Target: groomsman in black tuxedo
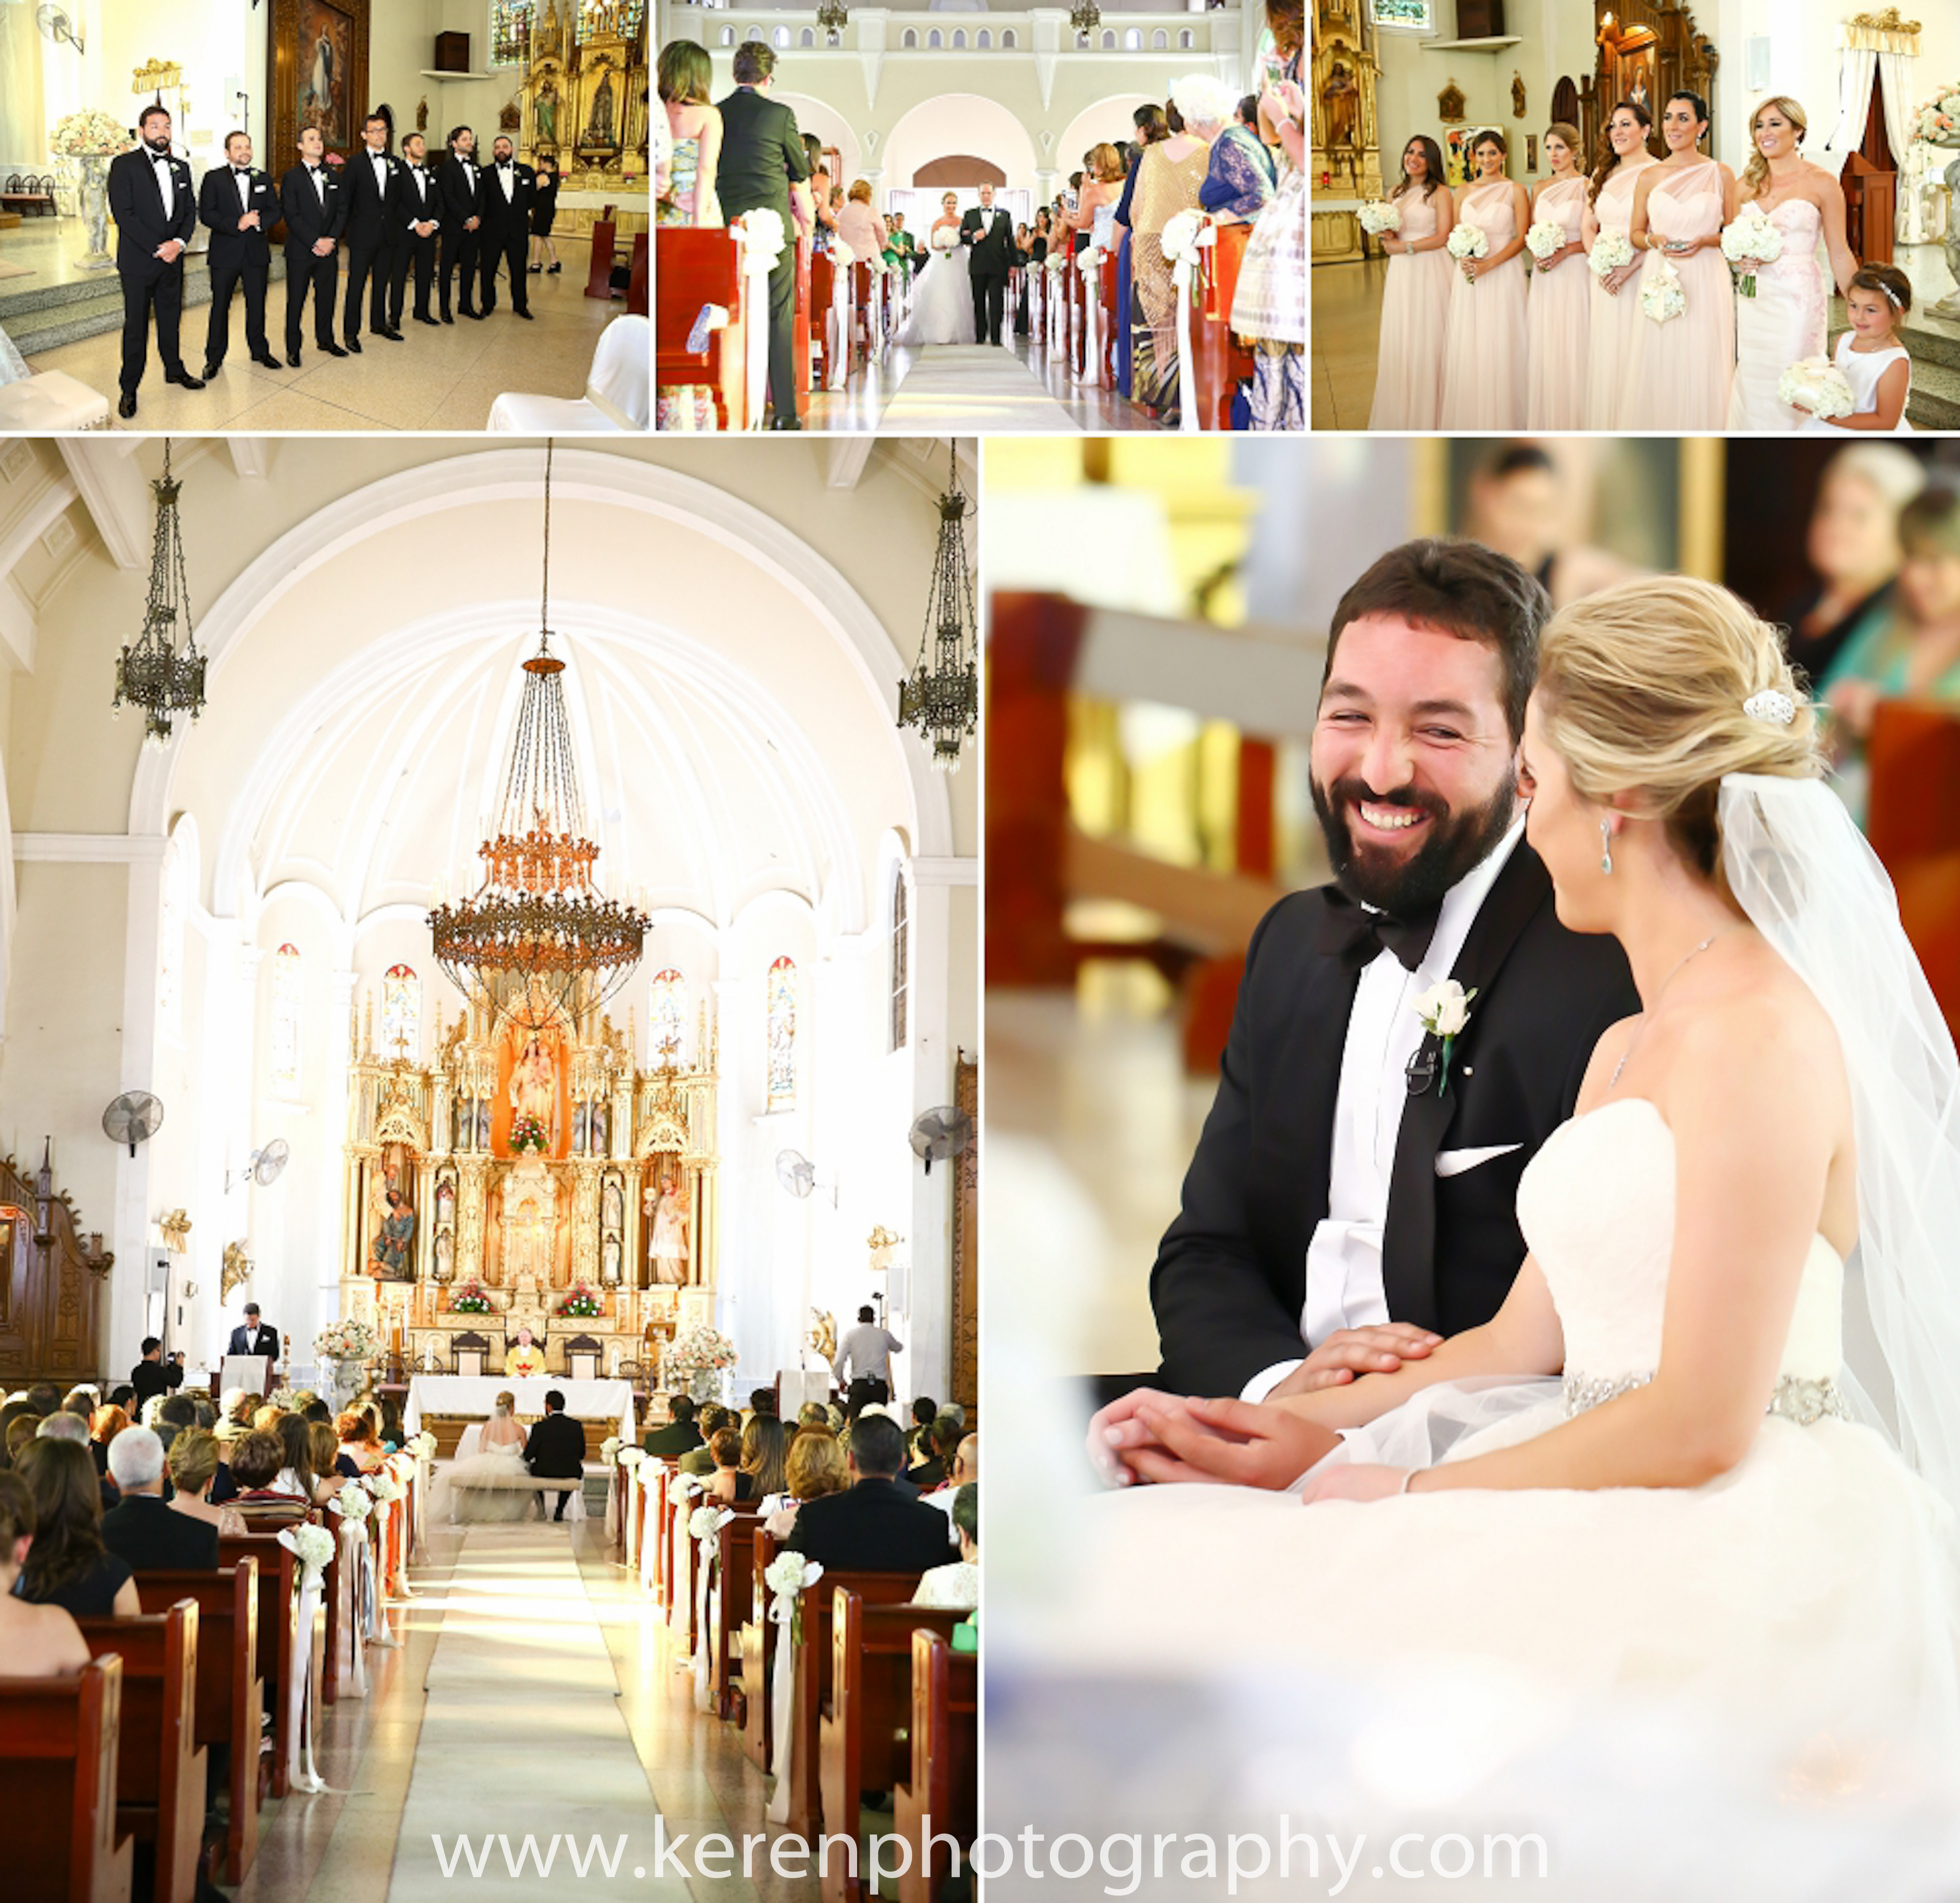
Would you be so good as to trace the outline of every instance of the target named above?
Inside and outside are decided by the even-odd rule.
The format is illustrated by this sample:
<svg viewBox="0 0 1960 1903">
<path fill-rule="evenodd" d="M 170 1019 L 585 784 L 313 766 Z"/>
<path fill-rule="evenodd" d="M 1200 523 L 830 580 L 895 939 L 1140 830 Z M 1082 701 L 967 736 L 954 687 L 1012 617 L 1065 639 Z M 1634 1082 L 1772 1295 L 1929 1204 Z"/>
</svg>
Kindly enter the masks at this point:
<svg viewBox="0 0 1960 1903">
<path fill-rule="evenodd" d="M 1624 954 L 1611 937 L 1577 935 L 1559 923 L 1549 877 L 1524 838 L 1515 760 L 1549 600 L 1540 584 L 1510 559 L 1470 543 L 1424 539 L 1391 551 L 1348 591 L 1335 613 L 1310 762 L 1310 787 L 1335 881 L 1281 899 L 1253 934 L 1215 1099 L 1150 1278 L 1164 1364 L 1150 1382 L 1172 1392 L 1256 1400 L 1310 1390 L 1427 1354 L 1438 1338 L 1489 1321 L 1505 1300 L 1526 1252 L 1515 1203 L 1524 1167 L 1572 1110 L 1595 1045 L 1608 1027 L 1640 1009 Z M 1448 1047 L 1419 1017 L 1416 1000 L 1451 979 L 1469 996 L 1467 1019 Z M 1092 1429 L 1091 1451 L 1107 1462 L 1109 1430 L 1132 1449 L 1144 1439 L 1129 1395 L 1109 1402 Z"/>
<path fill-rule="evenodd" d="M 430 313 L 429 301 L 442 224 L 441 195 L 437 178 L 426 162 L 426 142 L 422 134 L 414 132 L 402 140 L 402 162 L 394 177 L 387 215 L 395 234 L 391 261 L 388 317 L 390 332 L 401 332 L 406 284 L 412 263 L 416 278 L 413 315 L 417 322 L 435 327 L 439 321 Z"/>
<path fill-rule="evenodd" d="M 497 269 L 500 262 L 508 266 L 513 308 L 519 317 L 530 320 L 527 291 L 527 266 L 536 176 L 532 168 L 514 161 L 513 142 L 508 137 L 500 135 L 494 141 L 492 164 L 483 173 L 484 221 L 480 250 L 480 311 L 486 316 L 495 310 Z"/>
<path fill-rule="evenodd" d="M 441 166 L 439 178 L 443 208 L 439 274 L 441 322 L 451 324 L 451 280 L 460 270 L 459 307 L 464 316 L 476 319 L 482 314 L 473 304 L 482 237 L 484 182 L 474 154 L 473 131 L 461 126 L 450 135 L 449 154 Z"/>
<path fill-rule="evenodd" d="M 170 152 L 171 119 L 167 110 L 152 104 L 138 116 L 139 146 L 113 159 L 107 175 L 107 205 L 117 227 L 116 269 L 121 282 L 124 308 L 119 414 L 126 419 L 136 414 L 136 392 L 146 367 L 151 312 L 154 310 L 158 350 L 168 381 L 194 390 L 205 386 L 186 371 L 179 350 L 183 256 L 196 227 L 197 213 L 189 166 Z"/>
<path fill-rule="evenodd" d="M 370 114 L 364 126 L 364 149 L 351 158 L 345 170 L 347 203 L 345 233 L 348 256 L 342 326 L 343 340 L 349 352 L 360 355 L 363 301 L 368 304 L 368 325 L 374 333 L 396 341 L 404 340 L 389 319 L 387 299 L 396 234 L 388 214 L 389 200 L 402 163 L 387 150 L 390 128 L 385 115 Z"/>
<path fill-rule="evenodd" d="M 976 342 L 1000 345 L 1006 288 L 1014 257 L 1012 226 L 1007 212 L 993 206 L 993 186 L 985 183 L 979 187 L 980 205 L 963 215 L 960 228 L 961 240 L 970 247 L 969 270 Z"/>
<path fill-rule="evenodd" d="M 275 371 L 283 368 L 269 349 L 265 324 L 270 253 L 268 228 L 279 216 L 278 203 L 268 174 L 252 167 L 253 144 L 247 133 L 240 129 L 228 135 L 224 142 L 227 164 L 207 170 L 201 183 L 199 218 L 210 232 L 208 259 L 212 299 L 203 372 L 206 381 L 218 375 L 228 351 L 231 306 L 234 290 L 242 285 L 244 294 L 247 345 L 253 361 Z"/>
<path fill-rule="evenodd" d="M 334 341 L 333 319 L 339 278 L 338 247 L 348 215 L 345 188 L 323 163 L 323 140 L 319 129 L 309 126 L 299 135 L 300 163 L 288 170 L 281 183 L 281 203 L 286 227 L 285 250 L 286 266 L 285 336 L 288 366 L 301 368 L 303 313 L 309 290 L 313 297 L 315 340 L 320 348 L 332 357 L 343 357 L 348 353 Z"/>
</svg>

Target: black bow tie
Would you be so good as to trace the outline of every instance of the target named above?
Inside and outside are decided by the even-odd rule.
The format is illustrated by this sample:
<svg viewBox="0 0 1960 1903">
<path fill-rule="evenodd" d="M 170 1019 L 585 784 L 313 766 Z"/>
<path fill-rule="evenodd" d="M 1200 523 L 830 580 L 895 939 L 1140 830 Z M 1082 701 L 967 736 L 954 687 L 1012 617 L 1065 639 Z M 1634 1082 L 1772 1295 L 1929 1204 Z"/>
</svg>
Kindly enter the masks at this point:
<svg viewBox="0 0 1960 1903">
<path fill-rule="evenodd" d="M 318 176 L 320 168 L 317 166 L 309 164 L 307 167 L 310 175 Z"/>
<path fill-rule="evenodd" d="M 1401 919 L 1366 909 L 1335 889 L 1329 889 L 1320 937 L 1320 950 L 1339 959 L 1348 969 L 1357 971 L 1370 963 L 1382 950 L 1392 951 L 1406 969 L 1412 972 L 1420 966 L 1432 942 L 1440 908 L 1432 908 L 1410 918 Z"/>
<path fill-rule="evenodd" d="M 250 178 L 251 175 L 250 168 L 243 168 L 234 167 L 233 170 L 235 177 Z"/>
<path fill-rule="evenodd" d="M 505 160 L 498 161 L 498 170 L 508 171 L 511 169 L 511 161 Z"/>
</svg>

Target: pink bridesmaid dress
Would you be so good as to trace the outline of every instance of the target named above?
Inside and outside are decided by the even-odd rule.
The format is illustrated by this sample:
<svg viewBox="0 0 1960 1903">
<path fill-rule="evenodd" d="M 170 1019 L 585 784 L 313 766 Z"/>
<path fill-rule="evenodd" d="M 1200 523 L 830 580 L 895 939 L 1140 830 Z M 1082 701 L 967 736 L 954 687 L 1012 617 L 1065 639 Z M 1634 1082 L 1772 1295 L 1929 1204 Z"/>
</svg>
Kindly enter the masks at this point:
<svg viewBox="0 0 1960 1903">
<path fill-rule="evenodd" d="M 1638 277 L 1630 279 L 1617 294 L 1610 292 L 1589 271 L 1590 299 L 1584 428 L 1592 431 L 1617 431 L 1629 387 L 1637 326 L 1645 322 L 1638 307 Z M 1640 164 L 1623 165 L 1608 177 L 1592 208 L 1601 231 L 1628 234 L 1635 186 L 1640 174 L 1653 161 L 1650 158 Z"/>
<path fill-rule="evenodd" d="M 1440 428 L 1446 431 L 1513 431 L 1524 427 L 1526 404 L 1526 271 L 1520 257 L 1494 269 L 1484 261 L 1473 283 L 1453 259 Z M 1517 237 L 1510 180 L 1499 180 L 1470 191 L 1459 206 L 1456 225 L 1473 224 L 1484 232 L 1492 255 Z"/>
<path fill-rule="evenodd" d="M 1532 431 L 1570 431 L 1585 428 L 1592 280 L 1583 253 L 1574 253 L 1547 272 L 1538 272 L 1532 259 L 1527 303 L 1527 427 Z M 1533 213 L 1534 221 L 1557 221 L 1565 228 L 1567 243 L 1580 242 L 1588 181 L 1583 177 L 1550 183 L 1540 189 Z"/>
<path fill-rule="evenodd" d="M 1414 254 L 1392 253 L 1389 258 L 1381 317 L 1376 380 L 1368 428 L 1373 431 L 1435 431 L 1440 425 L 1446 323 L 1452 285 L 1458 275 L 1455 261 L 1441 247 Z M 1402 217 L 1398 237 L 1407 240 L 1433 237 L 1440 222 L 1436 201 L 1418 188 L 1403 193 L 1395 202 Z"/>
<path fill-rule="evenodd" d="M 1755 272 L 1755 296 L 1745 298 L 1736 286 L 1737 368 L 1732 389 L 1726 428 L 1731 432 L 1787 431 L 1800 429 L 1810 418 L 1779 399 L 1777 386 L 1784 371 L 1799 361 L 1825 353 L 1829 285 L 1821 253 L 1822 216 L 1817 206 L 1804 199 L 1785 199 L 1766 214 L 1783 240 L 1781 256 Z"/>
<path fill-rule="evenodd" d="M 1641 279 L 1621 294 L 1636 298 L 1669 262 L 1678 274 L 1685 306 L 1679 316 L 1658 323 L 1642 313 L 1636 331 L 1630 390 L 1618 425 L 1618 428 L 1689 432 L 1720 432 L 1726 427 L 1735 361 L 1735 302 L 1729 268 L 1718 246 L 1710 245 L 1684 256 L 1651 249 L 1645 253 Z M 1686 239 L 1715 234 L 1723 227 L 1723 207 L 1720 169 L 1712 161 L 1658 177 L 1648 194 L 1647 218 L 1650 240 Z"/>
</svg>

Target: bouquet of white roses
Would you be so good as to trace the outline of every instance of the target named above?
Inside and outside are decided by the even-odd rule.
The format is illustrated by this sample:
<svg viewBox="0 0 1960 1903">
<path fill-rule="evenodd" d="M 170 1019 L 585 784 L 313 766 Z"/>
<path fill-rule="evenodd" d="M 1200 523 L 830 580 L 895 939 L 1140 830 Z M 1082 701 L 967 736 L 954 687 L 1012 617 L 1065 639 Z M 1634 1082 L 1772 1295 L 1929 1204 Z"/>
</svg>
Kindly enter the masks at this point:
<svg viewBox="0 0 1960 1903">
<path fill-rule="evenodd" d="M 394 1475 L 383 1465 L 367 1477 L 365 1485 L 377 1504 L 387 1505 L 402 1497 L 402 1488 Z"/>
<path fill-rule="evenodd" d="M 1166 259 L 1174 266 L 1195 263 L 1197 253 L 1203 243 L 1206 222 L 1201 212 L 1187 209 L 1176 214 L 1165 223 L 1160 234 L 1160 249 Z"/>
<path fill-rule="evenodd" d="M 1596 237 L 1588 259 L 1589 269 L 1600 279 L 1634 262 L 1634 254 L 1629 235 L 1623 231 L 1602 230 Z"/>
<path fill-rule="evenodd" d="M 438 1440 L 432 1432 L 425 1430 L 412 1437 L 407 1445 L 418 1459 L 425 1460 L 433 1459 L 438 1450 Z"/>
<path fill-rule="evenodd" d="M 736 1364 L 737 1352 L 731 1340 L 711 1325 L 698 1324 L 680 1334 L 665 1351 L 662 1357 L 663 1373 L 669 1378 L 690 1380 L 697 1374 L 717 1372 Z"/>
<path fill-rule="evenodd" d="M 1556 218 L 1536 221 L 1527 229 L 1524 241 L 1526 250 L 1543 269 L 1545 263 L 1569 241 L 1565 226 Z"/>
<path fill-rule="evenodd" d="M 640 1466 L 648 1458 L 643 1449 L 629 1445 L 619 1448 L 617 1456 L 618 1462 L 630 1471 Z"/>
<path fill-rule="evenodd" d="M 1357 215 L 1358 220 L 1363 231 L 1372 235 L 1398 232 L 1402 222 L 1399 207 L 1389 200 L 1375 200 L 1363 204 Z"/>
<path fill-rule="evenodd" d="M 1489 247 L 1487 235 L 1478 226 L 1460 221 L 1453 226 L 1446 240 L 1446 250 L 1461 264 L 1488 256 Z"/>
<path fill-rule="evenodd" d="M 957 248 L 960 240 L 959 233 L 954 228 L 941 226 L 934 228 L 930 234 L 929 247 L 931 250 L 940 253 L 949 253 Z"/>
<path fill-rule="evenodd" d="M 349 1319 L 332 1323 L 320 1330 L 314 1339 L 314 1354 L 318 1360 L 365 1361 L 375 1354 L 379 1343 L 371 1325 L 358 1319 Z"/>
<path fill-rule="evenodd" d="M 690 1535 L 698 1542 L 705 1543 L 715 1536 L 726 1519 L 733 1519 L 731 1510 L 711 1505 L 705 1505 L 694 1510 L 689 1517 L 688 1529 Z"/>
<path fill-rule="evenodd" d="M 1769 264 L 1781 256 L 1783 244 L 1782 234 L 1759 205 L 1752 202 L 1744 206 L 1736 219 L 1723 230 L 1720 248 L 1732 266 L 1748 259 Z M 1739 277 L 1739 294 L 1752 298 L 1756 295 L 1755 273 L 1752 270 Z"/>
<path fill-rule="evenodd" d="M 1826 421 L 1853 413 L 1856 402 L 1847 380 L 1830 358 L 1820 354 L 1800 361 L 1788 368 L 1778 380 L 1777 396 L 1782 403 L 1804 409 L 1818 419 Z"/>
<path fill-rule="evenodd" d="M 1671 259 L 1662 259 L 1657 270 L 1643 275 L 1640 292 L 1640 308 L 1645 315 L 1656 323 L 1663 323 L 1680 316 L 1685 310 L 1685 299 L 1677 269 Z"/>
<path fill-rule="evenodd" d="M 126 128 L 108 113 L 94 108 L 71 113 L 56 123 L 49 134 L 49 149 L 54 155 L 65 158 L 111 156 L 132 148 L 132 142 Z"/>
<path fill-rule="evenodd" d="M 820 1579 L 825 1570 L 820 1562 L 807 1559 L 801 1553 L 792 1551 L 779 1555 L 765 1570 L 764 1580 L 772 1595 L 767 1615 L 772 1623 L 791 1625 L 792 1643 L 800 1636 L 801 1595 L 805 1589 Z"/>
</svg>

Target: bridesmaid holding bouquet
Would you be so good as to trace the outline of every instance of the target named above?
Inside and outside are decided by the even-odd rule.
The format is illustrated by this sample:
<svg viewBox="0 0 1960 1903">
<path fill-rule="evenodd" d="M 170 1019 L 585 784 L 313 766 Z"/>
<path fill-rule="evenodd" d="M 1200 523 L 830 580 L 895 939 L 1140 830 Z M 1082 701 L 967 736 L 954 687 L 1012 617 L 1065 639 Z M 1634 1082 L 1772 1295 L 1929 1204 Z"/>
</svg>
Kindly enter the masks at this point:
<svg viewBox="0 0 1960 1903">
<path fill-rule="evenodd" d="M 1436 140 L 1420 134 L 1409 141 L 1402 156 L 1402 177 L 1390 199 L 1401 215 L 1398 230 L 1381 234 L 1379 242 L 1389 259 L 1382 303 L 1376 386 L 1368 428 L 1371 430 L 1435 431 L 1440 425 L 1445 340 L 1454 268 L 1445 247 L 1454 221 L 1454 202 L 1445 182 L 1442 154 Z"/>
<path fill-rule="evenodd" d="M 1465 226 L 1481 233 L 1486 246 L 1481 255 L 1458 254 L 1459 275 L 1452 288 L 1448 318 L 1440 428 L 1446 431 L 1516 431 L 1523 427 L 1526 406 L 1526 274 L 1515 263 L 1523 247 L 1529 209 L 1522 186 L 1503 176 L 1508 148 L 1502 133 L 1492 129 L 1479 135 L 1472 151 L 1479 177 L 1459 205 L 1453 237 L 1460 240 Z"/>
<path fill-rule="evenodd" d="M 1646 106 L 1624 100 L 1609 114 L 1604 148 L 1591 177 L 1583 229 L 1591 284 L 1584 427 L 1611 432 L 1619 427 L 1638 325 L 1643 322 L 1637 293 L 1642 263 L 1629 237 L 1634 192 L 1640 178 L 1656 163 L 1645 143 L 1653 121 Z M 1608 269 L 1600 268 L 1620 248 L 1625 250 L 1627 261 Z"/>
<path fill-rule="evenodd" d="M 1527 312 L 1527 426 L 1532 432 L 1575 431 L 1585 427 L 1590 288 L 1582 228 L 1587 207 L 1587 179 L 1578 169 L 1580 135 L 1576 127 L 1561 121 L 1547 128 L 1543 145 L 1551 175 L 1539 185 L 1531 203 L 1533 231 L 1557 226 L 1564 234 L 1556 248 L 1548 250 L 1528 233 L 1532 260 Z"/>
</svg>

